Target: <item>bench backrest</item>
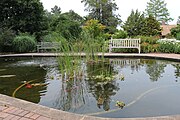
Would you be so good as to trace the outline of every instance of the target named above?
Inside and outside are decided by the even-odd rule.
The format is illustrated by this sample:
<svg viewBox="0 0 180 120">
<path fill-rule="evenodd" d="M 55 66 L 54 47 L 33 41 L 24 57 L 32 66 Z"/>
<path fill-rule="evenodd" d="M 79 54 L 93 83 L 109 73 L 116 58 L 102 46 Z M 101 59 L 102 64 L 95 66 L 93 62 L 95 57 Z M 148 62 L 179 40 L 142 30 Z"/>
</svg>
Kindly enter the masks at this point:
<svg viewBox="0 0 180 120">
<path fill-rule="evenodd" d="M 111 39 L 110 42 L 112 48 L 138 48 L 140 45 L 140 39 Z"/>
<path fill-rule="evenodd" d="M 40 50 L 49 50 L 47 49 L 51 50 L 49 49 L 55 49 L 56 50 L 60 48 L 60 42 L 39 42 L 37 45 L 37 52 L 40 52 Z"/>
<path fill-rule="evenodd" d="M 40 42 L 38 45 L 41 47 L 45 48 L 48 47 L 53 47 L 51 48 L 59 47 L 60 43 L 58 42 Z"/>
<path fill-rule="evenodd" d="M 112 50 L 114 48 L 137 48 L 140 54 L 140 44 L 141 40 L 139 39 L 129 39 L 131 38 L 127 39 L 113 39 L 111 38 L 109 46 L 109 50 L 110 54 Z"/>
</svg>

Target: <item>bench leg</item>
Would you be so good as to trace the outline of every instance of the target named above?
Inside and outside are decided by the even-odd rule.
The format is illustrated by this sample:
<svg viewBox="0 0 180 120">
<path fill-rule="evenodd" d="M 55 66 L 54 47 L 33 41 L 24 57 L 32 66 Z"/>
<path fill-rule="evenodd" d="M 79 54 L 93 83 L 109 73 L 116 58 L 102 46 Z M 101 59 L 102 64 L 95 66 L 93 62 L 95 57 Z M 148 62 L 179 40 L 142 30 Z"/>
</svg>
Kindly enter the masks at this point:
<svg viewBox="0 0 180 120">
<path fill-rule="evenodd" d="M 113 52 L 112 51 L 112 48 L 110 46 L 109 48 L 109 53 Z"/>
</svg>

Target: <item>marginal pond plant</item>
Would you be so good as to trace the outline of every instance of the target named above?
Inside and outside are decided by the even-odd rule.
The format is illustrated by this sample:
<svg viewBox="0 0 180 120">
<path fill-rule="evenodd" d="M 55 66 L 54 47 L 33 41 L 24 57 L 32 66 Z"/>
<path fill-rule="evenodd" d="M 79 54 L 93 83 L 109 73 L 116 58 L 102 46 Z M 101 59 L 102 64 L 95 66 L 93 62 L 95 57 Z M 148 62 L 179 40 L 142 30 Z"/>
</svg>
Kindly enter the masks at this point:
<svg viewBox="0 0 180 120">
<path fill-rule="evenodd" d="M 105 62 L 104 55 L 103 53 L 100 60 L 98 54 L 99 52 L 104 53 L 104 45 L 102 45 L 106 42 L 102 40 L 100 41 L 96 39 L 91 37 L 91 35 L 85 32 L 84 32 L 82 36 L 81 40 L 76 40 L 75 42 L 71 42 L 64 40 L 61 41 L 61 46 L 60 51 L 62 55 L 62 56 L 58 58 L 59 67 L 62 74 L 64 76 L 68 77 L 68 79 L 73 79 L 73 78 L 78 76 L 82 76 L 83 67 L 82 69 L 83 64 L 89 64 L 98 63 L 96 62 L 102 63 L 101 65 L 101 69 L 103 69 L 105 63 L 106 64 L 108 63 L 106 62 Z M 109 77 L 109 79 L 105 73 L 101 73 L 100 75 L 96 76 L 92 76 L 92 78 L 97 79 L 108 79 L 106 80 L 113 79 Z M 85 36 L 87 37 L 84 37 Z"/>
<path fill-rule="evenodd" d="M 60 71 L 62 78 L 61 78 L 63 83 L 62 86 L 62 91 L 67 91 L 65 92 L 61 92 L 63 93 L 62 98 L 58 98 L 61 99 L 56 101 L 60 101 L 61 105 L 61 109 L 66 111 L 73 107 L 75 109 L 79 107 L 84 105 L 86 102 L 84 99 L 83 94 L 88 94 L 87 91 L 88 87 L 87 86 L 86 87 L 84 82 L 95 83 L 97 83 L 96 84 L 95 88 L 99 89 L 104 86 L 105 87 L 109 86 L 114 79 L 115 74 L 111 71 L 113 71 L 111 66 L 109 60 L 107 61 L 104 57 L 104 53 L 105 49 L 104 47 L 105 41 L 106 40 L 93 38 L 91 35 L 86 32 L 83 32 L 81 36 L 80 40 L 74 40 L 70 42 L 66 40 L 62 40 L 61 43 L 60 54 L 62 54 L 62 56 L 58 57 L 58 63 Z M 104 106 L 106 102 L 110 100 L 110 98 L 106 95 L 109 94 L 114 94 L 110 87 L 109 93 L 104 92 L 102 88 L 101 93 L 95 92 L 94 95 L 97 99 L 97 106 L 99 107 Z M 101 51 L 102 55 L 100 58 L 98 55 L 99 51 L 100 53 Z M 106 106 L 105 109 L 108 110 L 110 106 Z"/>
<path fill-rule="evenodd" d="M 80 40 L 75 40 L 75 42 L 71 42 L 64 40 L 61 41 L 60 55 L 61 54 L 63 55 L 59 57 L 58 58 L 58 63 L 60 71 L 62 75 L 62 91 L 67 91 L 65 92 L 61 92 L 63 93 L 62 98 L 58 98 L 61 99 L 56 101 L 60 101 L 61 105 L 61 109 L 67 111 L 71 109 L 72 108 L 76 109 L 77 108 L 84 105 L 87 101 L 86 102 L 83 96 L 85 96 L 82 94 L 88 94 L 87 90 L 88 91 L 91 91 L 93 89 L 97 89 L 94 91 L 92 91 L 96 99 L 99 110 L 102 106 L 105 111 L 108 111 L 110 108 L 109 103 L 111 100 L 109 96 L 114 95 L 114 90 L 118 90 L 118 88 L 114 85 L 114 81 L 117 77 L 116 72 L 114 72 L 109 60 L 108 60 L 104 58 L 105 46 L 105 40 L 92 37 L 91 35 L 86 32 L 83 32 Z M 83 82 L 87 82 L 90 84 L 95 84 L 95 85 L 87 87 L 85 83 Z M 98 56 L 98 52 L 102 52 L 102 56 Z M 106 87 L 109 90 L 105 91 Z"/>
</svg>

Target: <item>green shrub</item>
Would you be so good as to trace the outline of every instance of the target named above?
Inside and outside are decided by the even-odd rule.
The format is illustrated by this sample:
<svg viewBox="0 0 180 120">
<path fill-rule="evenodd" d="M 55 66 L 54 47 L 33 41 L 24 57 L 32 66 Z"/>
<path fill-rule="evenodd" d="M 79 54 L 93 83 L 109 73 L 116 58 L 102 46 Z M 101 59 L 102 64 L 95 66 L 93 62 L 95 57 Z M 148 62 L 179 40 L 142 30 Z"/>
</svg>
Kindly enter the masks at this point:
<svg viewBox="0 0 180 120">
<path fill-rule="evenodd" d="M 146 53 L 157 52 L 158 50 L 158 46 L 160 45 L 156 44 L 151 44 L 144 42 L 141 44 L 141 51 L 142 53 Z"/>
<path fill-rule="evenodd" d="M 175 53 L 180 54 L 180 43 L 176 43 L 175 45 L 174 52 Z"/>
<path fill-rule="evenodd" d="M 170 30 L 172 35 L 175 37 L 177 36 L 177 35 L 180 31 L 180 25 L 176 26 L 178 27 L 173 28 Z"/>
<path fill-rule="evenodd" d="M 141 43 L 145 42 L 151 44 L 156 44 L 157 40 L 159 40 L 159 36 L 138 36 L 134 38 L 140 38 L 141 39 Z"/>
<path fill-rule="evenodd" d="M 179 54 L 180 52 L 180 42 L 174 42 L 166 41 L 164 42 L 159 42 L 158 52 L 169 53 L 175 53 Z"/>
<path fill-rule="evenodd" d="M 121 39 L 119 38 L 123 39 L 128 37 L 128 35 L 126 31 L 120 30 L 114 34 L 113 37 L 115 39 Z"/>
<path fill-rule="evenodd" d="M 180 32 L 176 34 L 176 39 L 179 40 L 180 40 Z"/>
<path fill-rule="evenodd" d="M 4 28 L 0 28 L 0 52 L 12 52 L 12 43 L 15 37 L 15 35 L 14 31 L 13 31 L 10 29 Z"/>
<path fill-rule="evenodd" d="M 63 37 L 62 36 L 60 33 L 54 32 L 52 32 L 44 36 L 43 37 L 42 41 L 47 42 L 59 42 L 63 39 L 66 39 Z"/>
<path fill-rule="evenodd" d="M 137 36 L 134 38 L 140 38 L 141 40 L 141 52 L 144 53 L 157 52 L 158 50 L 158 46 L 157 41 L 159 40 L 159 36 Z"/>
<path fill-rule="evenodd" d="M 151 45 L 148 43 L 145 43 L 141 44 L 141 52 L 145 53 L 149 53 L 151 49 Z"/>
<path fill-rule="evenodd" d="M 17 35 L 13 41 L 13 48 L 15 52 L 21 52 L 19 53 L 27 52 L 31 52 L 35 50 L 36 46 L 35 37 L 34 36 L 26 35 L 19 35 L 18 37 Z"/>
<path fill-rule="evenodd" d="M 103 35 L 102 33 L 102 38 L 104 38 L 106 40 L 112 39 L 111 38 L 112 35 L 108 33 L 104 33 Z"/>
</svg>

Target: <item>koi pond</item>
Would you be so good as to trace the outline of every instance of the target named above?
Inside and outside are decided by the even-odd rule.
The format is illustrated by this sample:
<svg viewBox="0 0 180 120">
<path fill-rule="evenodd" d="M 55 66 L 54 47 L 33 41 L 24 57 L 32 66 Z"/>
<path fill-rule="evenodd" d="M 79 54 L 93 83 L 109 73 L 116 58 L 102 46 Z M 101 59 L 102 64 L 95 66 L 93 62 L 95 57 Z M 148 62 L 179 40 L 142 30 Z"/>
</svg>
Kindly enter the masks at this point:
<svg viewBox="0 0 180 120">
<path fill-rule="evenodd" d="M 73 75 L 69 78 L 67 74 L 61 74 L 59 67 L 57 58 L 49 57 L 40 57 L 30 58 L 32 57 L 22 58 L 18 57 L 14 58 L 10 57 L 11 58 L 0 58 L 0 93 L 32 102 L 57 109 L 74 113 L 91 115 L 100 117 L 119 118 L 144 117 L 171 115 L 175 115 L 180 114 L 180 63 L 171 61 L 164 60 L 128 58 L 105 58 L 104 64 L 101 64 L 101 61 L 84 63 L 82 59 L 78 76 Z"/>
</svg>

